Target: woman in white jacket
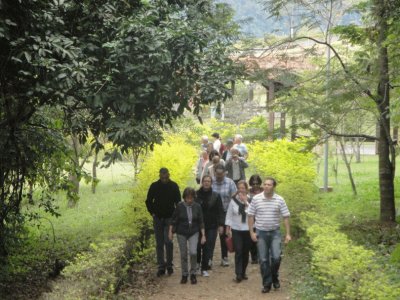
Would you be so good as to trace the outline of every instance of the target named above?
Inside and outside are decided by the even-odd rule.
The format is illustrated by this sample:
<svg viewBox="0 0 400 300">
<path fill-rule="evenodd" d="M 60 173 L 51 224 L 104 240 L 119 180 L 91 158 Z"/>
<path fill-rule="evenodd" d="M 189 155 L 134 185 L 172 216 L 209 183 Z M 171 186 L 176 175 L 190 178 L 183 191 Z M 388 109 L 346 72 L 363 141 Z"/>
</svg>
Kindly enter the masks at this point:
<svg viewBox="0 0 400 300">
<path fill-rule="evenodd" d="M 235 254 L 235 270 L 236 276 L 235 281 L 239 283 L 243 280 L 247 280 L 246 270 L 249 260 L 249 252 L 251 243 L 251 239 L 248 224 L 247 210 L 249 205 L 248 185 L 246 181 L 239 181 L 237 185 L 238 191 L 232 198 L 228 207 L 225 223 L 227 226 L 227 235 L 232 237 Z"/>
</svg>

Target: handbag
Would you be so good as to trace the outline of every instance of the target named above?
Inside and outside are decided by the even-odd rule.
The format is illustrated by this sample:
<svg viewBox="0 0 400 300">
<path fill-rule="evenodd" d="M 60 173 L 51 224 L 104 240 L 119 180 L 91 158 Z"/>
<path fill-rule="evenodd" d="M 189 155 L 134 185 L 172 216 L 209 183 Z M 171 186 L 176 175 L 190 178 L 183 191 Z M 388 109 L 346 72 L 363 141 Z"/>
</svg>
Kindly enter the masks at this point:
<svg viewBox="0 0 400 300">
<path fill-rule="evenodd" d="M 226 237 L 225 240 L 226 245 L 228 250 L 228 252 L 233 253 L 234 251 L 233 242 L 232 237 Z"/>
</svg>

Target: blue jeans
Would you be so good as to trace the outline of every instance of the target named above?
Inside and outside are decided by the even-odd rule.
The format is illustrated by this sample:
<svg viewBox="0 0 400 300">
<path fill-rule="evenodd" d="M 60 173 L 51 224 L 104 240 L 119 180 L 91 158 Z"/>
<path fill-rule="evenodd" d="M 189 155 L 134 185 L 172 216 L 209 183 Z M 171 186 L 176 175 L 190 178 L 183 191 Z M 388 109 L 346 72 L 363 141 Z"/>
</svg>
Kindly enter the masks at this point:
<svg viewBox="0 0 400 300">
<path fill-rule="evenodd" d="M 171 219 L 169 218 L 159 218 L 155 215 L 153 218 L 153 222 L 156 244 L 156 250 L 157 258 L 158 270 L 165 271 L 166 268 L 172 268 L 173 264 L 173 242 L 169 240 L 168 236 L 169 226 Z M 164 255 L 164 246 L 166 251 L 166 262 Z"/>
<path fill-rule="evenodd" d="M 258 240 L 257 244 L 262 281 L 263 286 L 270 286 L 274 283 L 279 282 L 279 275 L 278 273 L 280 265 L 281 259 L 281 234 L 279 229 L 271 231 L 265 231 L 257 229 L 256 228 L 256 232 Z"/>
</svg>

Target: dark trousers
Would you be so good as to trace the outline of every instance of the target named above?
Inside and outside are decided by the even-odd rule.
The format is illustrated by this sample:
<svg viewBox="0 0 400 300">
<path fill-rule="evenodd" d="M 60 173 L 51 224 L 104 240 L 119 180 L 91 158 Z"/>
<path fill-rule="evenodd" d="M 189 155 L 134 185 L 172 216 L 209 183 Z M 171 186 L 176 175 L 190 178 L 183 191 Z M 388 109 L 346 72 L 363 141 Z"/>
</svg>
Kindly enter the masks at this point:
<svg viewBox="0 0 400 300">
<path fill-rule="evenodd" d="M 233 244 L 235 252 L 235 272 L 237 276 L 243 276 L 246 274 L 246 270 L 248 265 L 249 257 L 249 253 L 251 242 L 250 231 L 244 231 L 232 230 L 232 234 Z"/>
<path fill-rule="evenodd" d="M 279 282 L 279 271 L 281 260 L 281 234 L 279 229 L 271 231 L 263 231 L 256 229 L 258 241 L 257 244 L 258 248 L 259 260 L 263 286 L 269 286 L 273 283 Z"/>
<path fill-rule="evenodd" d="M 228 251 L 225 240 L 227 236 L 226 234 L 226 230 L 227 226 L 225 225 L 224 224 L 224 229 L 222 234 L 219 234 L 220 241 L 221 247 L 221 258 L 227 258 L 228 256 Z"/>
<path fill-rule="evenodd" d="M 200 241 L 201 237 L 201 233 L 199 236 L 199 240 L 197 248 L 197 263 L 201 264 L 201 269 L 204 270 L 208 270 L 210 269 L 209 262 L 210 258 L 212 261 L 218 230 L 217 228 L 213 228 L 211 229 L 205 229 L 205 231 L 206 241 L 204 245 L 201 245 Z"/>
<path fill-rule="evenodd" d="M 168 236 L 169 226 L 171 219 L 169 218 L 159 218 L 155 215 L 153 218 L 153 222 L 156 244 L 156 250 L 157 258 L 158 270 L 164 270 L 173 266 L 173 242 L 169 240 Z M 166 262 L 164 255 L 164 248 L 165 246 L 166 258 Z"/>
<path fill-rule="evenodd" d="M 258 261 L 258 257 L 257 242 L 255 242 L 252 240 L 251 239 L 250 250 L 251 260 L 254 262 Z M 254 231 L 255 233 L 255 229 L 253 229 Z"/>
</svg>

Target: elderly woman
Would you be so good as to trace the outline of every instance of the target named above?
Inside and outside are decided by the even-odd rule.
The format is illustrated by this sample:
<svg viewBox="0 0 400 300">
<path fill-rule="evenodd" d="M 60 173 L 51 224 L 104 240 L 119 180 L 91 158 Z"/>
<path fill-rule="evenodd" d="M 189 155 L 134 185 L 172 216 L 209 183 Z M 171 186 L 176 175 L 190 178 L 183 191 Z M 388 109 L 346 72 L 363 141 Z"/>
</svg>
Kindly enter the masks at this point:
<svg viewBox="0 0 400 300">
<path fill-rule="evenodd" d="M 246 181 L 239 181 L 237 185 L 238 191 L 232 198 L 232 200 L 229 204 L 228 210 L 226 216 L 225 224 L 227 225 L 227 235 L 232 237 L 235 254 L 235 270 L 236 276 L 235 281 L 239 283 L 243 280 L 247 280 L 246 271 L 249 259 L 249 252 L 251 243 L 251 239 L 248 224 L 248 219 L 247 212 L 250 198 L 248 194 L 248 185 Z"/>
<path fill-rule="evenodd" d="M 189 273 L 188 266 L 188 251 L 190 258 L 190 280 L 192 284 L 197 284 L 196 274 L 197 252 L 197 245 L 199 236 L 199 232 L 201 232 L 201 244 L 204 244 L 206 240 L 205 236 L 203 216 L 202 209 L 200 205 L 194 201 L 196 194 L 195 189 L 188 187 L 183 191 L 183 196 L 184 201 L 179 203 L 178 204 L 174 212 L 169 230 L 169 237 L 171 241 L 173 238 L 173 233 L 176 233 L 180 251 L 181 261 L 182 277 L 180 282 L 183 284 L 187 283 Z"/>
</svg>

